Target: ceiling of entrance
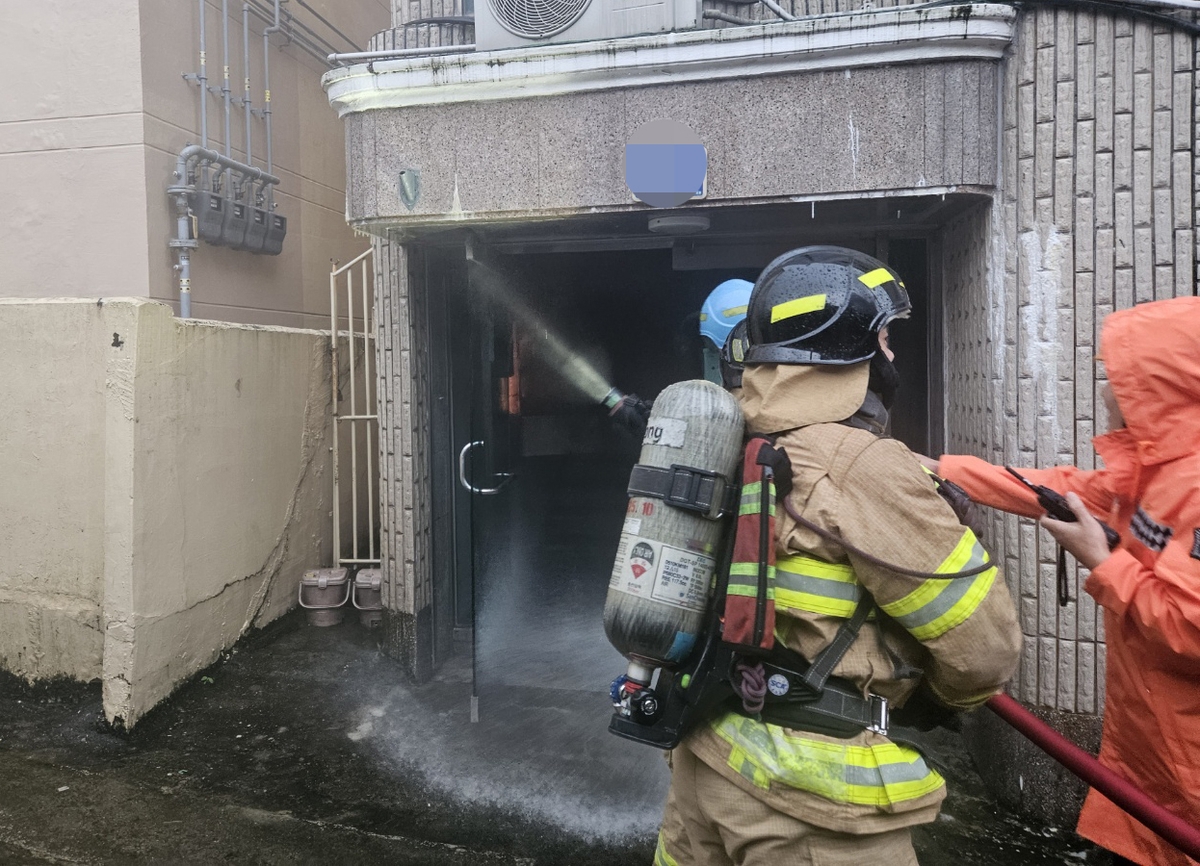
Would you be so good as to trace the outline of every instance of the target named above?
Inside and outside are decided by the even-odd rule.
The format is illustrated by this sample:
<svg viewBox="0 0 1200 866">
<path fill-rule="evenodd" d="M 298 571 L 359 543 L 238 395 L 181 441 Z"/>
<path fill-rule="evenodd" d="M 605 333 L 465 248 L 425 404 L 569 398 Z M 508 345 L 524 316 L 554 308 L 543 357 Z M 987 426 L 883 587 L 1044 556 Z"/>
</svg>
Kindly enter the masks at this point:
<svg viewBox="0 0 1200 866">
<path fill-rule="evenodd" d="M 954 193 L 771 204 L 705 207 L 699 204 L 677 209 L 641 209 L 631 212 L 600 214 L 531 222 L 489 223 L 470 227 L 486 244 L 500 252 L 561 252 L 615 249 L 701 247 L 753 243 L 815 241 L 832 237 L 908 237 L 929 235 L 959 215 L 990 200 L 981 193 Z M 650 219 L 680 214 L 706 216 L 711 223 L 707 231 L 676 237 L 649 231 Z M 408 229 L 402 239 L 438 243 L 458 243 L 465 229 Z"/>
</svg>

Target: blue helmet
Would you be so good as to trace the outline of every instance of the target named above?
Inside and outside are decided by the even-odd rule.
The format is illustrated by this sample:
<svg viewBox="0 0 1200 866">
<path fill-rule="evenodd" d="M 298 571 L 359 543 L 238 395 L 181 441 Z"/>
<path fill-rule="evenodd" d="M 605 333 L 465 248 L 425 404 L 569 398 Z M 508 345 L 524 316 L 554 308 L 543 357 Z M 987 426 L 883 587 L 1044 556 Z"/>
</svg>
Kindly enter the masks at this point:
<svg viewBox="0 0 1200 866">
<path fill-rule="evenodd" d="M 739 279 L 732 279 L 721 283 L 712 291 L 703 304 L 700 315 L 700 335 L 712 343 L 712 348 L 719 350 L 725 345 L 727 337 L 734 327 L 746 317 L 749 300 L 754 283 Z"/>
</svg>

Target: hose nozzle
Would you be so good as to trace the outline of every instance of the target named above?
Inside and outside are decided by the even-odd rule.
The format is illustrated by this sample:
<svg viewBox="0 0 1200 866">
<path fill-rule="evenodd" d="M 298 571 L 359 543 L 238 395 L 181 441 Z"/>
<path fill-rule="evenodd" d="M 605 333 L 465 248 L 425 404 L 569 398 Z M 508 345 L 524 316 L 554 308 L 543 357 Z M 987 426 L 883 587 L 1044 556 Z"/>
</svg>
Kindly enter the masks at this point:
<svg viewBox="0 0 1200 866">
<path fill-rule="evenodd" d="M 602 401 L 604 407 L 611 410 L 621 403 L 625 399 L 625 395 L 621 393 L 618 389 L 614 387 L 607 394 Z"/>
</svg>

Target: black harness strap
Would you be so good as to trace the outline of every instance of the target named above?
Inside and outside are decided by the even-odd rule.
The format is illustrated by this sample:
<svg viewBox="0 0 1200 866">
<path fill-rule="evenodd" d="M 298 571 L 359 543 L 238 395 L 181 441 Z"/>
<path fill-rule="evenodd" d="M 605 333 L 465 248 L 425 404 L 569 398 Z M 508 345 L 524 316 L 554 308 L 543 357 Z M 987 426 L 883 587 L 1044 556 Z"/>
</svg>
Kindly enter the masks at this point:
<svg viewBox="0 0 1200 866">
<path fill-rule="evenodd" d="M 828 678 L 854 642 L 875 606 L 874 598 L 864 590 L 862 598 L 859 602 L 851 618 L 843 622 L 833 640 L 817 657 L 805 673 L 803 678 L 806 685 L 818 692 L 823 688 Z"/>
<path fill-rule="evenodd" d="M 632 469 L 627 491 L 630 496 L 650 497 L 659 499 L 674 507 L 697 512 L 712 519 L 717 519 L 735 511 L 740 490 L 738 485 L 731 485 L 721 474 L 692 467 L 677 465 L 666 468 L 637 464 Z"/>
</svg>

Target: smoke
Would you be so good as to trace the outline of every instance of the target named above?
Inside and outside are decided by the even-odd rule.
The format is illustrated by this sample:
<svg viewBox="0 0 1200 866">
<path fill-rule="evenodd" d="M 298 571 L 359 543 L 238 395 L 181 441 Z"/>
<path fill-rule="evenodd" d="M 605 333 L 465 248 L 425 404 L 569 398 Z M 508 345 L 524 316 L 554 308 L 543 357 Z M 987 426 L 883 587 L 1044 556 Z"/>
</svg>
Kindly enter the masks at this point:
<svg viewBox="0 0 1200 866">
<path fill-rule="evenodd" d="M 561 338 L 550 330 L 540 316 L 521 300 L 504 278 L 492 268 L 472 258 L 472 263 L 478 268 L 476 284 L 491 298 L 505 307 L 524 328 L 529 335 L 538 341 L 545 354 L 563 378 L 594 402 L 602 403 L 612 389 L 612 385 L 585 359 L 570 349 Z"/>
</svg>

